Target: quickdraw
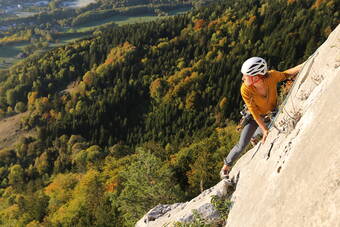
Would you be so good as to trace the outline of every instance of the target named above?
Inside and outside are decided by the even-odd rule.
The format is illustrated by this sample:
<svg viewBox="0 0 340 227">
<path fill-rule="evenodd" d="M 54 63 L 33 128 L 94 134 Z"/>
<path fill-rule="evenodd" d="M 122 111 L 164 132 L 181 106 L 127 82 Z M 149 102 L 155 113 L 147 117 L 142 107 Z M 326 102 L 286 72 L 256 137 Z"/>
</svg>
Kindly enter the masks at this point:
<svg viewBox="0 0 340 227">
<path fill-rule="evenodd" d="M 241 131 L 245 126 L 246 125 L 248 124 L 251 119 L 253 119 L 252 115 L 251 114 L 246 105 L 245 103 L 244 106 L 244 107 L 242 111 L 240 111 L 240 113 L 242 116 L 242 117 L 239 122 L 236 128 L 238 130 L 236 131 Z"/>
</svg>

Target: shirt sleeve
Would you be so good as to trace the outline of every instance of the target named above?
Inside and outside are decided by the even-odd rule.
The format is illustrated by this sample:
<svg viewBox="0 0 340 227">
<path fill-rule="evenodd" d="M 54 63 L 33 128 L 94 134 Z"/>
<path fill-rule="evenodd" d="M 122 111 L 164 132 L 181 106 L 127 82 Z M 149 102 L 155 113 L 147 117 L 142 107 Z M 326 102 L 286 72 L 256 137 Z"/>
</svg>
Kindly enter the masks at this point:
<svg viewBox="0 0 340 227">
<path fill-rule="evenodd" d="M 241 87 L 241 95 L 248 109 L 252 115 L 255 121 L 257 121 L 260 117 L 261 119 L 260 113 L 256 104 L 255 104 L 250 91 L 248 90 L 244 84 Z"/>
<path fill-rule="evenodd" d="M 289 79 L 290 75 L 284 72 L 276 71 L 277 70 L 273 70 L 269 71 L 269 73 L 273 79 L 276 83 L 280 82 L 284 80 Z"/>
</svg>

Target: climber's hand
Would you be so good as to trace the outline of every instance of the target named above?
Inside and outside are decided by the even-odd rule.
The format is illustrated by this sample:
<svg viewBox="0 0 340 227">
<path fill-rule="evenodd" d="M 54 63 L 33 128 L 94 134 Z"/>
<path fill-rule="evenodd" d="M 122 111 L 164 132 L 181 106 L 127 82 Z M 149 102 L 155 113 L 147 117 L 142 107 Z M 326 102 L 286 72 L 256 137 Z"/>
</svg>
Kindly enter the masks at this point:
<svg viewBox="0 0 340 227">
<path fill-rule="evenodd" d="M 268 129 L 264 130 L 263 129 L 263 134 L 262 138 L 261 143 L 264 144 L 268 135 L 269 131 Z"/>
</svg>

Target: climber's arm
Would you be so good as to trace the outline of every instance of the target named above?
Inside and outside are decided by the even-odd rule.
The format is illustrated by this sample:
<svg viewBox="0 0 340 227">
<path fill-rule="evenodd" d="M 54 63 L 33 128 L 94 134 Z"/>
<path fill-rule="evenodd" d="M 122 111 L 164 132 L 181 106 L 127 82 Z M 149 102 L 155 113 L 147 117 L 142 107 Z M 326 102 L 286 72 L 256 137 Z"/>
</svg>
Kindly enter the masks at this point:
<svg viewBox="0 0 340 227">
<path fill-rule="evenodd" d="M 285 70 L 284 73 L 288 76 L 286 77 L 293 78 L 300 72 L 300 71 L 304 63 L 301 64 L 296 66 L 292 68 Z"/>
</svg>

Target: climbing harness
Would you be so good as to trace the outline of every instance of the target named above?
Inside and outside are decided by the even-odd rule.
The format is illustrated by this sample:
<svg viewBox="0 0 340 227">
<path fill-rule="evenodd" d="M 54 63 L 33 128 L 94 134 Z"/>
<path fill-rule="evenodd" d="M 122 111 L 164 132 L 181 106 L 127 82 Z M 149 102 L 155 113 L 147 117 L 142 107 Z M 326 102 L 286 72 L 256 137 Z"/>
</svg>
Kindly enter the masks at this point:
<svg viewBox="0 0 340 227">
<path fill-rule="evenodd" d="M 240 111 L 240 113 L 242 116 L 240 120 L 238 125 L 237 126 L 237 131 L 241 131 L 249 122 L 249 121 L 253 119 L 252 115 L 251 114 L 246 105 L 245 103 L 242 111 Z M 263 121 L 267 124 L 268 124 L 273 120 L 277 113 L 278 112 L 276 108 L 274 110 L 265 115 L 261 116 L 262 118 L 263 116 Z"/>
</svg>

